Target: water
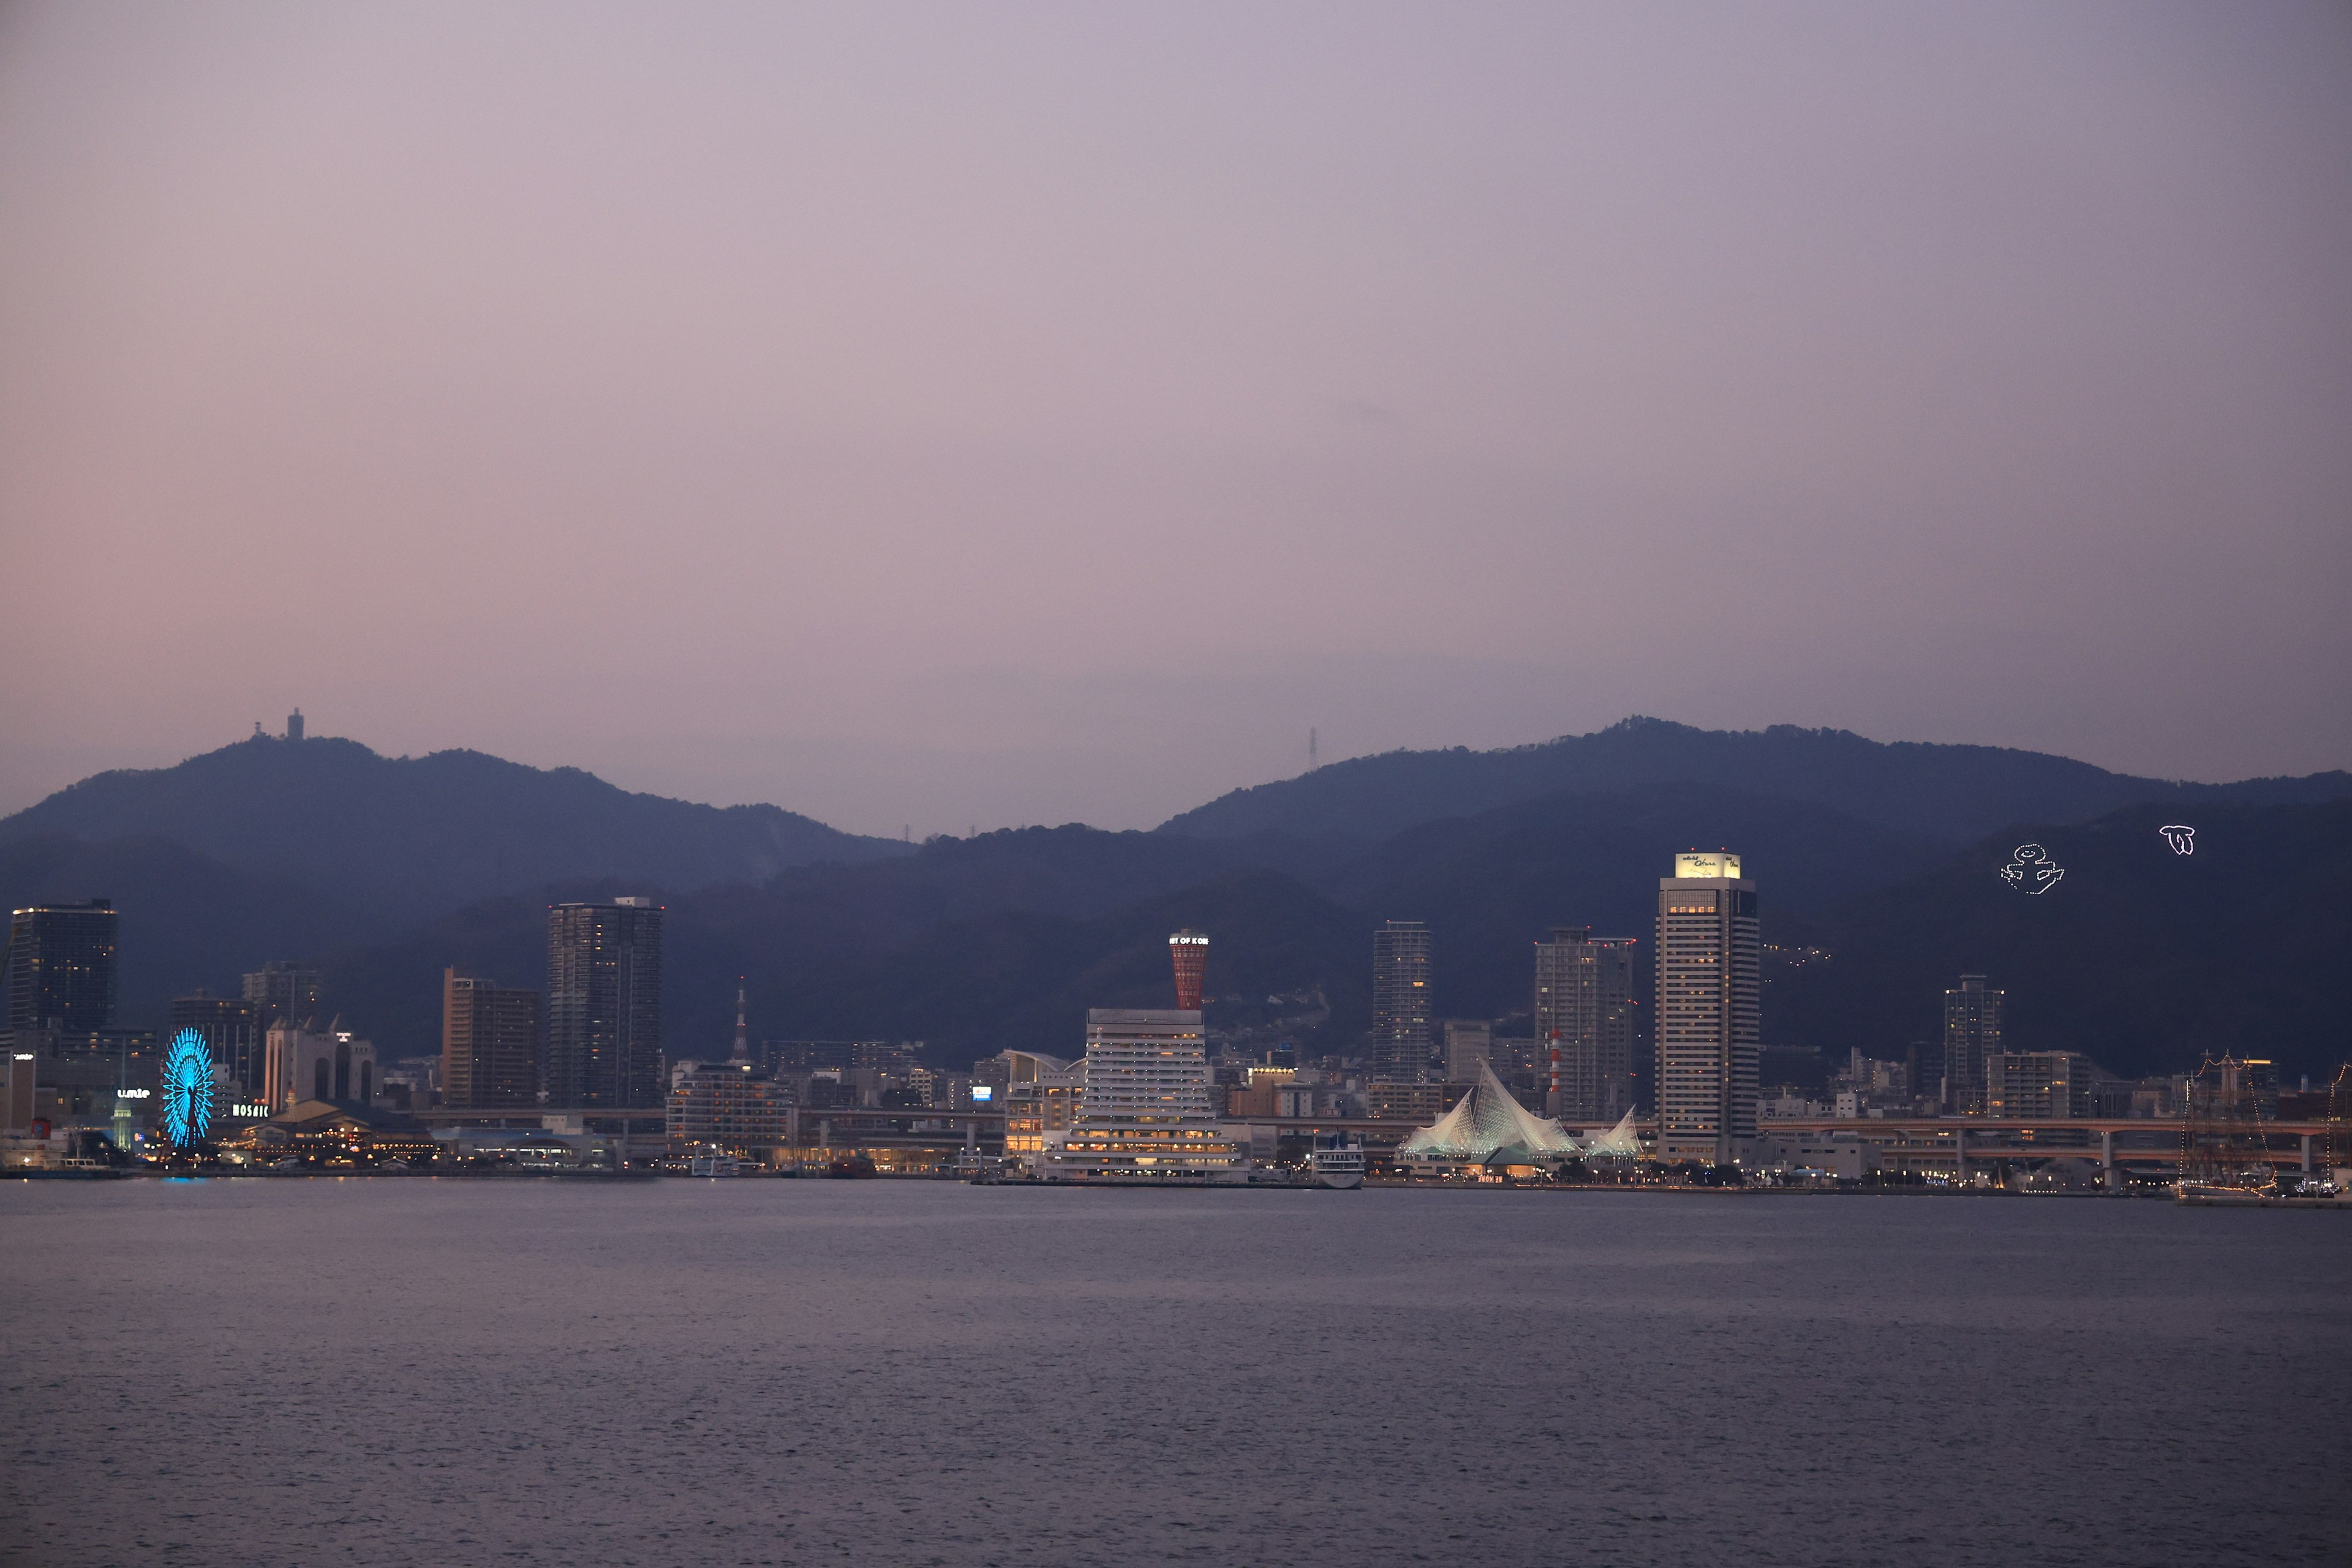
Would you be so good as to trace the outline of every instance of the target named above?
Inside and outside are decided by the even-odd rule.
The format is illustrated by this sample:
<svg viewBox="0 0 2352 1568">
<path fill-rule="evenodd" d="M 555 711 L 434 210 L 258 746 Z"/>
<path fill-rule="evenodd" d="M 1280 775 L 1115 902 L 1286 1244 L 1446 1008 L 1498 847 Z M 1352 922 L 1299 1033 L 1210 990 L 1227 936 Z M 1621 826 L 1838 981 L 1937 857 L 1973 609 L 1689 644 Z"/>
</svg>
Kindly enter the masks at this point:
<svg viewBox="0 0 2352 1568">
<path fill-rule="evenodd" d="M 1820 1564 L 2273 1563 L 2352 1561 L 2352 1493 L 2342 1445 L 2352 1380 L 2352 1215 L 2071 1200 L 1717 1198 L 1615 1194 L 1039 1191 L 894 1182 L 669 1182 L 631 1185 L 313 1180 L 0 1184 L 7 1451 L 0 1471 L 0 1551 L 48 1563 L 1114 1564 L 1149 1563 Z"/>
</svg>

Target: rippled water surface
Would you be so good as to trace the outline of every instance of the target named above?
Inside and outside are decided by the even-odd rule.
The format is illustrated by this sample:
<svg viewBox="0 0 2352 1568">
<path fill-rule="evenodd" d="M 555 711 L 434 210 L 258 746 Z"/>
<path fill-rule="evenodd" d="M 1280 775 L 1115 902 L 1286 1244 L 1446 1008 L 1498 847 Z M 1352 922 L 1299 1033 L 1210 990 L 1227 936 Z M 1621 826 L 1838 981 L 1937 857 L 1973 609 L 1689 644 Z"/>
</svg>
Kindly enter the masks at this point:
<svg viewBox="0 0 2352 1568">
<path fill-rule="evenodd" d="M 2352 1214 L 2181 1210 L 2151 1202 L 1744 1197 L 1556 1193 L 1043 1191 L 892 1182 L 518 1183 L 294 1180 L 0 1184 L 6 1447 L 0 1471 L 0 1553 L 39 1563 L 2268 1563 L 2352 1561 L 2352 1496 L 2344 1445 L 2352 1381 Z"/>
</svg>

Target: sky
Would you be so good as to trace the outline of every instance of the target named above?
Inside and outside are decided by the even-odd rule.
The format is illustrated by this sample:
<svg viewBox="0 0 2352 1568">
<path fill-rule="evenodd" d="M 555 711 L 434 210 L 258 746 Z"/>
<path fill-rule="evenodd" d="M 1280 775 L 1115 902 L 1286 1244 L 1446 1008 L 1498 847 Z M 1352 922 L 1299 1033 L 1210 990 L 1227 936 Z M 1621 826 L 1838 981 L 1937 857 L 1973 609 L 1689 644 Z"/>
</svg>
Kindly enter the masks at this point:
<svg viewBox="0 0 2352 1568">
<path fill-rule="evenodd" d="M 856 831 L 924 834 L 1071 820 L 1132 827 L 1307 764 L 1402 747 L 1518 745 L 1644 713 L 1720 729 L 1789 723 L 2058 752 L 2131 773 L 2215 780 L 2352 765 L 2352 14 L 2330 5 L 710 5 L 13 4 L 0 27 L 0 812 L 105 767 L 166 765 L 285 717 L 402 755 L 464 746 L 693 800 L 773 802 Z"/>
</svg>

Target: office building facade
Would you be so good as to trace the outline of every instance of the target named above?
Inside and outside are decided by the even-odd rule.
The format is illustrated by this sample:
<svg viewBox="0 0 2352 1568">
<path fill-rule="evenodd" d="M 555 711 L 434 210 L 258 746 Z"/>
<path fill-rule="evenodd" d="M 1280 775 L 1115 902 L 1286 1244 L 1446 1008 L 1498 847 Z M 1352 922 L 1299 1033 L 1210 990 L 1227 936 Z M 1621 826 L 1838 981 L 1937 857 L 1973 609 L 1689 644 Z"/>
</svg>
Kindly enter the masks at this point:
<svg viewBox="0 0 2352 1568">
<path fill-rule="evenodd" d="M 667 1086 L 662 1041 L 662 909 L 648 899 L 623 898 L 609 903 L 569 903 L 550 907 L 543 1079 L 550 1105 L 566 1108 L 656 1108 L 665 1105 Z"/>
<path fill-rule="evenodd" d="M 1373 1014 L 1370 1069 L 1373 1079 L 1390 1082 L 1425 1082 L 1432 1078 L 1433 1047 L 1431 936 L 1423 921 L 1390 920 L 1374 934 Z"/>
<path fill-rule="evenodd" d="M 1572 1124 L 1614 1123 L 1634 1106 L 1635 1019 L 1633 984 L 1636 942 L 1631 938 L 1594 939 L 1587 927 L 1558 927 L 1535 946 L 1534 1021 L 1536 1037 L 1548 1054 L 1552 1080 L 1546 1106 L 1549 1114 Z"/>
<path fill-rule="evenodd" d="M 527 1107 L 537 1103 L 541 1025 L 541 997 L 533 990 L 500 987 L 488 980 L 462 975 L 453 968 L 445 969 L 442 1076 L 443 1104 L 453 1110 Z"/>
<path fill-rule="evenodd" d="M 204 1039 L 218 1075 L 233 1086 L 238 1098 L 250 1098 L 259 1094 L 265 1075 L 262 1056 L 263 1035 L 252 1005 L 236 998 L 215 997 L 202 990 L 192 994 L 175 998 L 170 1003 L 167 1038 L 175 1037 L 182 1029 L 193 1029 Z"/>
<path fill-rule="evenodd" d="M 1759 943 L 1756 884 L 1743 878 L 1738 855 L 1691 853 L 1676 855 L 1674 875 L 1659 881 L 1654 1031 L 1659 1122 L 1657 1157 L 1667 1162 L 1733 1163 L 1755 1134 L 1760 1024 Z"/>
<path fill-rule="evenodd" d="M 315 1020 L 320 1007 L 320 977 L 317 971 L 270 960 L 259 970 L 243 975 L 243 998 L 255 1011 L 257 1027 L 263 1036 L 281 1022 L 308 1026 Z"/>
<path fill-rule="evenodd" d="M 1452 1019 L 1445 1021 L 1443 1027 L 1444 1080 L 1450 1083 L 1467 1084 L 1475 1082 L 1490 1064 L 1493 1051 L 1492 1022 Z"/>
<path fill-rule="evenodd" d="M 1982 1105 L 1984 1115 L 2007 1119 L 2053 1120 L 2089 1114 L 2092 1071 L 2088 1060 L 2074 1051 L 1993 1052 L 1985 1058 Z"/>
<path fill-rule="evenodd" d="M 82 902 L 37 905 L 13 910 L 6 944 L 5 973 L 7 1026 L 22 1039 L 34 1033 L 88 1037 L 112 1027 L 119 996 L 117 915 L 109 900 L 101 899 Z"/>
<path fill-rule="evenodd" d="M 1954 1114 L 1976 1114 L 1985 1110 L 1986 1067 L 1990 1058 L 2003 1053 L 2002 1020 L 2004 992 L 1989 987 L 1983 975 L 1963 975 L 1958 987 L 1946 990 L 1943 1050 L 1943 1101 L 1945 1110 Z"/>
</svg>

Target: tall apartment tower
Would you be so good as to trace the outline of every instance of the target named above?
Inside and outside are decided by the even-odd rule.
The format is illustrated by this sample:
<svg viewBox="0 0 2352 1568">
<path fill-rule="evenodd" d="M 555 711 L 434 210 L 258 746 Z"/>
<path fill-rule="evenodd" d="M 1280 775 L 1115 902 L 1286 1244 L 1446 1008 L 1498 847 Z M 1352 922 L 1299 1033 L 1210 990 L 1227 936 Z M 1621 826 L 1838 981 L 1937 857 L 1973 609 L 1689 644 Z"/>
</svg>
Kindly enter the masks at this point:
<svg viewBox="0 0 2352 1568">
<path fill-rule="evenodd" d="M 661 1028 L 662 909 L 647 898 L 622 898 L 608 903 L 568 903 L 550 907 L 544 1081 L 550 1105 L 563 1107 L 659 1108 L 666 1095 Z"/>
<path fill-rule="evenodd" d="M 1633 983 L 1636 942 L 1631 938 L 1593 939 L 1588 927 L 1557 927 L 1535 947 L 1534 1027 L 1538 1047 L 1555 1065 L 1549 1114 L 1573 1123 L 1614 1122 L 1633 1108 L 1634 1021 Z"/>
<path fill-rule="evenodd" d="M 1196 1011 L 1201 1009 L 1209 940 L 1204 933 L 1187 928 L 1170 935 L 1170 943 L 1178 1010 Z"/>
<path fill-rule="evenodd" d="M 445 970 L 442 1082 L 444 1105 L 454 1110 L 528 1107 L 537 1102 L 542 1000 L 537 991 L 499 987 L 488 980 L 465 976 L 451 968 Z"/>
<path fill-rule="evenodd" d="M 194 1029 L 204 1039 L 216 1068 L 233 1083 L 243 1098 L 258 1099 L 264 1083 L 263 1035 L 253 1006 L 241 999 L 216 997 L 201 989 L 192 994 L 173 999 L 169 1005 L 169 1034 L 174 1037 L 182 1029 Z"/>
<path fill-rule="evenodd" d="M 1943 1050 L 1943 1100 L 1946 1110 L 1959 1114 L 1978 1113 L 1985 1110 L 1987 1060 L 2003 1053 L 2002 1032 L 2003 991 L 1988 988 L 1984 975 L 1962 975 L 1958 987 L 1946 990 Z"/>
<path fill-rule="evenodd" d="M 1743 1142 L 1755 1137 L 1759 1044 L 1759 942 L 1756 883 L 1742 879 L 1739 857 L 1727 853 L 1676 855 L 1674 875 L 1659 882 L 1655 1021 L 1660 1160 L 1728 1163 L 1738 1158 Z"/>
<path fill-rule="evenodd" d="M 255 1011 L 257 1027 L 264 1037 L 279 1023 L 307 1024 L 316 1016 L 320 1002 L 320 977 L 317 971 L 270 961 L 260 971 L 245 973 L 242 984 L 244 999 Z"/>
<path fill-rule="evenodd" d="M 14 910 L 8 932 L 5 966 L 6 1021 L 10 1030 L 60 1032 L 72 1035 L 91 1034 L 112 1027 L 119 992 L 117 963 L 118 917 L 109 900 L 99 899 L 79 903 L 45 904 Z"/>
<path fill-rule="evenodd" d="M 1379 1081 L 1422 1082 L 1429 1079 L 1433 1049 L 1430 933 L 1422 921 L 1390 920 L 1374 935 L 1373 1015 L 1371 1077 Z"/>
</svg>

